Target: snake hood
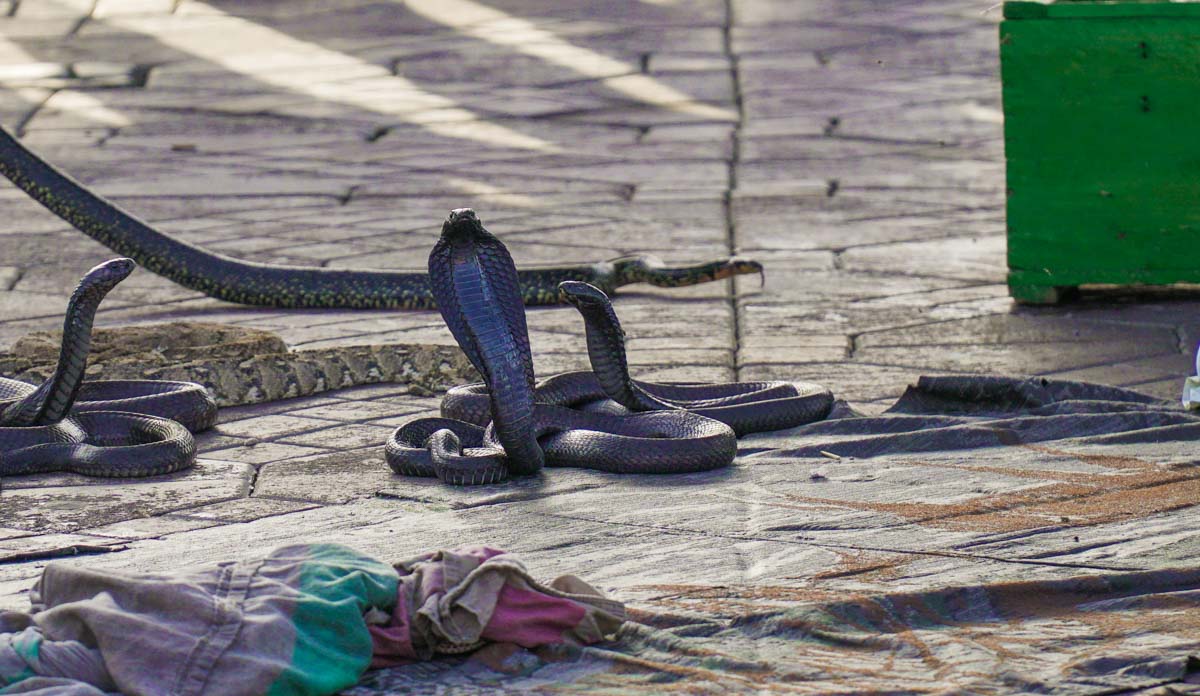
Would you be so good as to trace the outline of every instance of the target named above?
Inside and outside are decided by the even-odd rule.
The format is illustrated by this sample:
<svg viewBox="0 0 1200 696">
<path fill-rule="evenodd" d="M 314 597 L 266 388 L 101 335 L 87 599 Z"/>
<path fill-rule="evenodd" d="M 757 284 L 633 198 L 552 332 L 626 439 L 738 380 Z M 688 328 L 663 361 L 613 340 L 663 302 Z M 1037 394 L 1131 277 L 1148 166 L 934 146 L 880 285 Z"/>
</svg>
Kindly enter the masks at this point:
<svg viewBox="0 0 1200 696">
<path fill-rule="evenodd" d="M 521 474 L 531 474 L 543 468 L 544 459 L 534 429 L 534 377 L 532 357 L 518 276 L 510 254 L 503 244 L 486 230 L 472 209 L 453 210 L 443 225 L 442 235 L 428 258 L 431 289 L 444 320 L 456 340 L 484 379 L 489 391 L 496 437 L 508 454 L 511 470 Z"/>
<path fill-rule="evenodd" d="M 55 372 L 34 393 L 4 409 L 0 414 L 0 424 L 10 427 L 44 425 L 61 421 L 70 409 L 82 383 L 91 341 L 91 332 L 95 314 L 103 298 L 118 284 L 132 273 L 136 266 L 133 260 L 126 258 L 116 258 L 100 264 L 89 270 L 69 300 L 64 325 L 62 346 Z"/>
</svg>

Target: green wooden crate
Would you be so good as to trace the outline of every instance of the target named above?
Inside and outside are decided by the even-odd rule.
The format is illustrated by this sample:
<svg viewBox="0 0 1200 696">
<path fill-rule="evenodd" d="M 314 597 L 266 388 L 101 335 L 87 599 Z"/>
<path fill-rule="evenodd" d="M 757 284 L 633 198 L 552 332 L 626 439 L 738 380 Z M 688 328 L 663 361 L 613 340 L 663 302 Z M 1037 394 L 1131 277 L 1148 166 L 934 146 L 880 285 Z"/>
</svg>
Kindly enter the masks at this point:
<svg viewBox="0 0 1200 696">
<path fill-rule="evenodd" d="M 1070 2 L 1051 4 L 1007 2 L 1000 30 L 1008 194 L 1007 208 L 1010 295 L 1025 304 L 1057 302 L 1065 291 L 1083 284 L 1162 284 L 1200 281 L 1200 3 L 1142 2 Z"/>
</svg>

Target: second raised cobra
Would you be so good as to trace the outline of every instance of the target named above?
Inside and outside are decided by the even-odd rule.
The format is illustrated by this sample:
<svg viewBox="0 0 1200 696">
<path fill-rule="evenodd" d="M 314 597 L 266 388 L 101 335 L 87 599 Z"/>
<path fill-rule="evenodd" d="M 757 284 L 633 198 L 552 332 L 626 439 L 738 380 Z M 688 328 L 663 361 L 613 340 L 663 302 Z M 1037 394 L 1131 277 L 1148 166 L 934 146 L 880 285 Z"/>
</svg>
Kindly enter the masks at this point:
<svg viewBox="0 0 1200 696">
<path fill-rule="evenodd" d="M 271 265 L 240 260 L 207 251 L 161 232 L 93 193 L 24 147 L 12 134 L 0 126 L 0 173 L 38 202 L 88 236 L 151 271 L 185 287 L 225 301 L 253 305 L 299 308 L 428 309 L 436 305 L 426 274 L 416 271 L 360 270 Z M 564 280 L 582 280 L 611 292 L 623 285 L 640 282 L 665 287 L 691 285 L 749 273 L 762 273 L 762 265 L 752 260 L 730 259 L 682 267 L 667 267 L 652 257 L 638 256 L 586 265 L 523 270 L 517 274 L 520 297 L 527 305 L 560 303 L 557 285 Z"/>
<path fill-rule="evenodd" d="M 135 268 L 134 262 L 124 258 L 109 261 L 90 270 L 69 300 L 59 360 L 54 373 L 39 388 L 0 377 L 0 476 L 59 471 L 111 477 L 135 477 L 169 473 L 192 465 L 196 445 L 191 433 L 213 426 L 217 407 L 201 386 L 188 383 L 127 380 L 84 382 L 93 318 L 103 297 Z"/>
</svg>

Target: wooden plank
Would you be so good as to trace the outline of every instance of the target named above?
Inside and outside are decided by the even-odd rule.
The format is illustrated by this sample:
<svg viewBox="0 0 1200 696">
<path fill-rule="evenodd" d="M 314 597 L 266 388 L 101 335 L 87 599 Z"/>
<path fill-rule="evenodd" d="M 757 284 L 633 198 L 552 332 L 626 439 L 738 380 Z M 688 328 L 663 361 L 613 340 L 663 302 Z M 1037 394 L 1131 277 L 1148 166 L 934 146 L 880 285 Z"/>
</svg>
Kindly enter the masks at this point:
<svg viewBox="0 0 1200 696">
<path fill-rule="evenodd" d="M 1162 1 L 1144 2 L 1064 2 L 1049 4 L 1034 2 L 1006 2 L 1003 10 L 1005 19 L 1019 20 L 1040 19 L 1087 19 L 1110 18 L 1159 17 L 1200 17 L 1200 3 L 1187 3 Z"/>
<path fill-rule="evenodd" d="M 1024 286 L 1060 287 L 1089 283 L 1164 283 L 1199 280 L 1193 269 L 1200 254 L 1200 131 L 1195 126 L 1195 105 L 1200 102 L 1200 16 L 1192 5 L 1193 18 L 1134 17 L 1003 22 L 1000 28 L 1009 196 L 1008 205 L 1010 286 L 1020 294 Z"/>
</svg>

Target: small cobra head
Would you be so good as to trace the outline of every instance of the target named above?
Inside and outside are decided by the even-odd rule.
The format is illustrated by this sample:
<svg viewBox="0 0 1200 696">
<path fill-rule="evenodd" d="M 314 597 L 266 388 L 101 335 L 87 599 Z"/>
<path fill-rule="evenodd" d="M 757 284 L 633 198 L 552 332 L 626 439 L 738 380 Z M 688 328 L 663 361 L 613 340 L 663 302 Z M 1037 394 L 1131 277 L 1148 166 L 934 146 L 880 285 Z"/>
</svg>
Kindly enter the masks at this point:
<svg viewBox="0 0 1200 696">
<path fill-rule="evenodd" d="M 617 336 L 623 337 L 624 333 L 610 301 L 607 295 L 597 287 L 582 281 L 564 281 L 559 283 L 558 287 L 561 298 L 575 307 L 583 316 L 588 326 L 607 331 Z"/>
<path fill-rule="evenodd" d="M 481 222 L 473 210 L 469 208 L 459 208 L 451 211 L 443 224 L 442 233 L 442 238 L 454 244 L 461 244 L 475 239 L 485 232 Z"/>
<path fill-rule="evenodd" d="M 137 265 L 130 258 L 116 258 L 100 264 L 88 271 L 77 287 L 69 300 L 65 319 L 58 363 L 53 374 L 32 393 L 6 407 L 0 414 L 0 425 L 21 427 L 59 423 L 70 411 L 83 379 L 91 343 L 91 331 L 96 311 L 106 294 L 129 275 Z"/>
<path fill-rule="evenodd" d="M 564 281 L 558 284 L 560 295 L 565 301 L 582 310 L 589 307 L 601 307 L 609 305 L 609 298 L 605 293 L 593 285 L 580 281 Z"/>
<path fill-rule="evenodd" d="M 131 258 L 118 257 L 99 264 L 88 271 L 81 282 L 81 289 L 85 286 L 106 292 L 114 287 L 130 275 L 136 267 L 136 263 Z"/>
</svg>

